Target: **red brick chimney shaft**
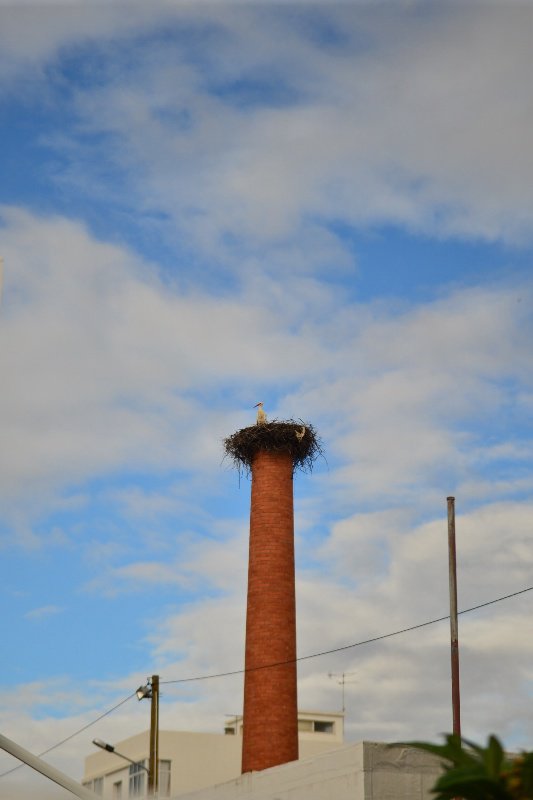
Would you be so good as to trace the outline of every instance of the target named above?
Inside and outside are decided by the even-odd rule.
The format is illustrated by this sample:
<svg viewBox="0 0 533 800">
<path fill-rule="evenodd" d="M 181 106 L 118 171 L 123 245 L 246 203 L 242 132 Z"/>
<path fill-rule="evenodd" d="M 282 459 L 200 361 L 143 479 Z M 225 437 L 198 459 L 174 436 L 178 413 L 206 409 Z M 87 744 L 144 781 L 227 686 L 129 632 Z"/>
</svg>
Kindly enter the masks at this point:
<svg viewBox="0 0 533 800">
<path fill-rule="evenodd" d="M 292 455 L 261 450 L 254 458 L 252 465 L 252 480 L 245 666 L 242 773 L 260 770 L 298 759 L 296 640 L 293 492 L 293 462 Z M 293 662 L 282 666 L 253 670 L 264 665 L 285 661 Z"/>
</svg>

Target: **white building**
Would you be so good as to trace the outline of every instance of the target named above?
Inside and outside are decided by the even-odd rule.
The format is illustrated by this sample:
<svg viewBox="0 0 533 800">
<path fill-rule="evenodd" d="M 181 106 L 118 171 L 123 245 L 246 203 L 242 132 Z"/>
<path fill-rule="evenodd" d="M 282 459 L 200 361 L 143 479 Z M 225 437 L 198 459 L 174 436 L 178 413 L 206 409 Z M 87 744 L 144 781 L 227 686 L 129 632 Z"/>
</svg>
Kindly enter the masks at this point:
<svg viewBox="0 0 533 800">
<path fill-rule="evenodd" d="M 169 798 L 185 792 L 190 792 L 234 780 L 241 775 L 242 717 L 238 716 L 228 719 L 223 734 L 170 731 L 160 731 L 159 742 L 160 775 L 159 786 L 159 798 Z M 133 760 L 136 764 L 130 764 L 115 753 L 99 750 L 86 757 L 83 784 L 107 800 L 125 800 L 132 797 L 142 798 L 146 796 L 149 749 L 149 732 L 145 731 L 120 742 L 113 742 L 116 751 Z M 299 712 L 298 722 L 300 759 L 305 759 L 343 746 L 343 713 Z"/>
</svg>

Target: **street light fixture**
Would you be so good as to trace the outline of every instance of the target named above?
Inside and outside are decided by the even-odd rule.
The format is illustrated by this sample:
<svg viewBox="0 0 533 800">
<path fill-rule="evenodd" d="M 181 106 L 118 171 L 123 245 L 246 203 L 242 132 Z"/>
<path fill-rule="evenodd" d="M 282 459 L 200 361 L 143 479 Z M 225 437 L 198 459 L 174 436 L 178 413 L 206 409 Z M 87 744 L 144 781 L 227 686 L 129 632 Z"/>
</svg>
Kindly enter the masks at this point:
<svg viewBox="0 0 533 800">
<path fill-rule="evenodd" d="M 124 759 L 128 761 L 138 767 L 144 769 L 147 773 L 150 770 L 140 762 L 134 760 L 123 754 L 118 752 L 113 745 L 107 743 L 100 739 L 93 739 L 93 744 L 98 747 L 108 752 L 113 753 L 119 757 Z"/>
<path fill-rule="evenodd" d="M 147 684 L 139 687 L 136 691 L 136 695 L 138 700 L 147 699 L 152 699 L 152 688 L 149 678 Z"/>
<path fill-rule="evenodd" d="M 115 747 L 107 743 L 100 739 L 95 738 L 92 741 L 94 745 L 109 752 L 115 752 Z"/>
</svg>

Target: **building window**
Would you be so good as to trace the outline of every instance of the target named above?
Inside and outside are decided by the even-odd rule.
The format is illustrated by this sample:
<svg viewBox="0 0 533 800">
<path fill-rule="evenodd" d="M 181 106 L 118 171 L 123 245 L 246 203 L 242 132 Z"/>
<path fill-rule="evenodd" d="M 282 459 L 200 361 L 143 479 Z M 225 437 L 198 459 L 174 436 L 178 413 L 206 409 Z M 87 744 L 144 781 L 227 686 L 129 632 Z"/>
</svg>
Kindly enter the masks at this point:
<svg viewBox="0 0 533 800">
<path fill-rule="evenodd" d="M 334 733 L 334 723 L 327 721 L 322 721 L 314 720 L 314 731 L 324 733 Z"/>
<path fill-rule="evenodd" d="M 159 760 L 159 798 L 166 798 L 171 796 L 171 760 Z"/>
<path fill-rule="evenodd" d="M 122 781 L 120 781 L 113 783 L 113 785 L 112 796 L 113 800 L 121 800 L 122 798 Z"/>
<path fill-rule="evenodd" d="M 231 727 L 227 727 L 224 729 L 224 733 L 227 735 L 235 735 L 235 728 Z"/>
<path fill-rule="evenodd" d="M 302 733 L 329 733 L 334 734 L 334 722 L 330 721 L 306 719 L 298 719 L 298 731 Z"/>
<path fill-rule="evenodd" d="M 129 765 L 129 797 L 143 797 L 145 793 L 145 784 L 146 774 L 144 761 Z"/>
<path fill-rule="evenodd" d="M 94 779 L 93 784 L 93 791 L 96 795 L 103 796 L 103 784 L 104 780 L 103 777 L 99 777 Z"/>
</svg>

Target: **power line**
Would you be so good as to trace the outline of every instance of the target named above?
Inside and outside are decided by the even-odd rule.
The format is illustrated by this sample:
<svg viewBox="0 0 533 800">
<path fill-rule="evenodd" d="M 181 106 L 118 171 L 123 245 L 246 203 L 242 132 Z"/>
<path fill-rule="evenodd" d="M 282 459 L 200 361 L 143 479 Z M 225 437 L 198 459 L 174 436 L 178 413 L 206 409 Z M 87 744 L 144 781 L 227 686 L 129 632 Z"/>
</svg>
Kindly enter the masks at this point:
<svg viewBox="0 0 533 800">
<path fill-rule="evenodd" d="M 247 672 L 261 670 L 289 664 L 339 652 L 372 643 L 435 624 L 449 619 L 449 614 L 441 617 L 430 620 L 388 633 L 350 644 L 285 661 L 275 662 L 246 670 L 242 669 L 220 673 L 163 681 L 159 684 L 173 684 L 200 681 L 243 674 Z M 135 696 L 134 692 L 111 708 L 104 712 L 92 721 L 39 754 L 40 757 L 50 752 L 78 735 L 114 711 Z M 533 586 L 494 599 L 457 612 L 462 615 L 528 592 L 533 590 Z M 12 773 L 25 765 L 21 764 L 1 774 L 0 778 Z"/>
<path fill-rule="evenodd" d="M 122 700 L 114 706 L 101 714 L 98 717 L 81 728 L 45 750 L 37 755 L 38 757 L 42 757 L 78 735 L 92 726 L 134 697 L 136 694 L 135 692 Z M 24 764 L 20 764 L 5 772 L 0 774 L 0 778 L 12 773 L 26 765 Z"/>
<path fill-rule="evenodd" d="M 449 614 L 441 617 L 430 620 L 392 632 L 380 635 L 364 640 L 328 650 L 315 653 L 289 660 L 276 662 L 246 669 L 235 670 L 221 673 L 164 681 L 160 681 L 161 684 L 171 684 L 192 682 L 232 676 L 294 663 L 344 651 L 350 649 L 379 641 L 441 622 L 449 619 Z M 458 614 L 465 614 L 533 590 L 533 586 L 518 591 L 477 605 L 458 612 Z"/>
</svg>

